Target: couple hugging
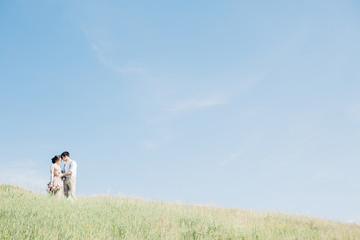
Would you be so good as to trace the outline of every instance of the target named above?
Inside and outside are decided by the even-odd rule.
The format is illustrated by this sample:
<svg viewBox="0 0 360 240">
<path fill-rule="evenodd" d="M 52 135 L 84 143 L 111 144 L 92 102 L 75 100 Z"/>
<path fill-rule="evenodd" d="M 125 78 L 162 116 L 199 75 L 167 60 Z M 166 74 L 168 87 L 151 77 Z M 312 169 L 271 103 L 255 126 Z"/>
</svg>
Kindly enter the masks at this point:
<svg viewBox="0 0 360 240">
<path fill-rule="evenodd" d="M 52 158 L 52 164 L 50 168 L 51 178 L 50 182 L 48 185 L 48 192 L 59 198 L 65 197 L 70 198 L 75 198 L 76 188 L 76 183 L 77 163 L 73 160 L 71 160 L 69 152 L 64 151 L 61 155 L 57 155 Z M 63 160 L 65 162 L 63 170 L 60 165 Z"/>
</svg>

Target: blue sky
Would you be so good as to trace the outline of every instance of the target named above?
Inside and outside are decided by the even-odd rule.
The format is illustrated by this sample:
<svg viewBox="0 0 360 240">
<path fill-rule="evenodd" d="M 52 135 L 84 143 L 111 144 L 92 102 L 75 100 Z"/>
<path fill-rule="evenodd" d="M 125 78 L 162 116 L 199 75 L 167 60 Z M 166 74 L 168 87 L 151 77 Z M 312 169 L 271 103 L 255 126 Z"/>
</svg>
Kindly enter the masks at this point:
<svg viewBox="0 0 360 240">
<path fill-rule="evenodd" d="M 41 192 L 49 179 L 49 165 L 53 156 L 67 150 L 78 163 L 78 193 L 82 195 L 105 193 L 138 196 L 155 200 L 173 200 L 189 203 L 212 204 L 220 206 L 303 214 L 345 221 L 360 221 L 360 174 L 360 150 L 358 146 L 360 134 L 360 74 L 358 68 L 360 61 L 360 4 L 355 1 L 231 1 L 115 1 L 6 0 L 0 2 L 0 83 L 1 128 L 0 143 L 1 157 L 0 182 L 20 185 Z"/>
</svg>

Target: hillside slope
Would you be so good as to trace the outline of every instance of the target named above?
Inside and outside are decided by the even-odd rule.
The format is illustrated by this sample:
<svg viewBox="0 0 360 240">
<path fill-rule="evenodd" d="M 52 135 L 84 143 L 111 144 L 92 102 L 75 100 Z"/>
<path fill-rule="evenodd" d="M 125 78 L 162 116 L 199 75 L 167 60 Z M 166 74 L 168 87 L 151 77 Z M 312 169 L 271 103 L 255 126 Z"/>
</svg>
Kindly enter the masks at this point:
<svg viewBox="0 0 360 240">
<path fill-rule="evenodd" d="M 61 200 L 42 194 L 35 193 L 16 187 L 5 185 L 0 185 L 0 239 L 149 239 L 272 239 L 276 240 L 283 239 L 289 240 L 294 239 L 317 239 L 321 240 L 340 239 L 360 239 L 360 226 L 340 223 L 336 222 L 299 216 L 264 212 L 193 206 L 161 202 L 149 202 L 137 199 L 105 197 L 81 197 L 75 201 Z"/>
</svg>

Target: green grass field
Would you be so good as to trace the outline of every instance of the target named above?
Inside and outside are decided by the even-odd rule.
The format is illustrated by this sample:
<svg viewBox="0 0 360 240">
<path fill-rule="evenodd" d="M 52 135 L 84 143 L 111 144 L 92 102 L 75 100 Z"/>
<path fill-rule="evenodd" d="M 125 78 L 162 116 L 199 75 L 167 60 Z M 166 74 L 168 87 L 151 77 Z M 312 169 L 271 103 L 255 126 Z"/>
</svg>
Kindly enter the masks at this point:
<svg viewBox="0 0 360 240">
<path fill-rule="evenodd" d="M 80 197 L 75 201 L 64 199 L 57 199 L 44 194 L 34 193 L 17 187 L 6 185 L 0 185 L 0 239 L 128 239 L 272 239 L 276 240 L 283 239 L 289 240 L 294 239 L 317 239 L 321 240 L 360 239 L 360 226 L 294 215 L 287 215 L 275 213 L 211 207 L 186 205 L 164 202 L 152 202 L 129 198 L 111 197 Z"/>
</svg>

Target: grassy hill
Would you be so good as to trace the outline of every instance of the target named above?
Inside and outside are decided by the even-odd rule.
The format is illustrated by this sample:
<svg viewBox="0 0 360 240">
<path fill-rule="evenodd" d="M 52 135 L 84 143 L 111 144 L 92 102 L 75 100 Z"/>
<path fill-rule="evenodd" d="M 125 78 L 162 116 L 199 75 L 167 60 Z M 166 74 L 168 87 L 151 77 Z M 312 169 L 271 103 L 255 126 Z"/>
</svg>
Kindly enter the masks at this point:
<svg viewBox="0 0 360 240">
<path fill-rule="evenodd" d="M 80 197 L 75 201 L 57 199 L 43 194 L 34 193 L 20 188 L 7 185 L 0 185 L 0 239 L 135 239 L 272 239 L 276 240 L 283 239 L 289 240 L 294 239 L 317 239 L 321 240 L 328 239 L 360 239 L 360 226 L 300 216 L 256 211 L 247 211 L 235 209 L 228 209 L 213 207 L 193 206 L 164 202 L 150 202 L 137 199 L 108 197 Z"/>
</svg>

